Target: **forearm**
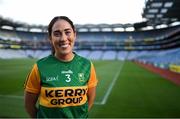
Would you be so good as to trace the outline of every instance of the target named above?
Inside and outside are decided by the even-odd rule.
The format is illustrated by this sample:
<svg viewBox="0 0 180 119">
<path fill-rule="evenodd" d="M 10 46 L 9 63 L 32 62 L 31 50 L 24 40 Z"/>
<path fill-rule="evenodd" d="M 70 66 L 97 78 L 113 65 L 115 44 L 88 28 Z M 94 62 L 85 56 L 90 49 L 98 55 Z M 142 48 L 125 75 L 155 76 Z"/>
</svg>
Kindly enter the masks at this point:
<svg viewBox="0 0 180 119">
<path fill-rule="evenodd" d="M 94 102 L 95 101 L 90 100 L 88 100 L 88 110 L 89 112 L 92 107 Z"/>
<path fill-rule="evenodd" d="M 96 87 L 94 87 L 89 89 L 88 90 L 88 110 L 89 112 L 92 107 L 95 99 L 96 93 Z"/>
<path fill-rule="evenodd" d="M 36 104 L 38 97 L 38 95 L 37 94 L 33 94 L 28 92 L 25 92 L 25 107 L 27 112 L 31 118 L 36 118 L 37 112 Z"/>
<path fill-rule="evenodd" d="M 26 106 L 26 110 L 27 112 L 31 118 L 36 118 L 37 116 L 36 117 L 37 113 L 37 109 L 36 106 L 30 105 L 32 106 L 28 105 L 30 106 Z"/>
</svg>

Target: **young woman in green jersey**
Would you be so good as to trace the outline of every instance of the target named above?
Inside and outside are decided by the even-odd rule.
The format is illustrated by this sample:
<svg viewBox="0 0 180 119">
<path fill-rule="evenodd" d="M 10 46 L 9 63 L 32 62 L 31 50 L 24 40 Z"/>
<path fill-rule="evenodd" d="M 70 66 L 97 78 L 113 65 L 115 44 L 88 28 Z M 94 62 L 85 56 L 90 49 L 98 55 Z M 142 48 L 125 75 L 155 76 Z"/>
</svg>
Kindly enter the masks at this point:
<svg viewBox="0 0 180 119">
<path fill-rule="evenodd" d="M 73 48 L 76 37 L 76 31 L 72 21 L 68 17 L 62 16 L 57 16 L 52 19 L 48 27 L 48 34 L 50 43 L 52 47 L 52 54 L 37 61 L 34 65 L 26 80 L 25 85 L 25 107 L 30 117 L 35 118 L 33 117 L 42 118 L 84 118 L 88 117 L 88 112 L 91 108 L 95 99 L 97 82 L 95 70 L 92 62 L 87 59 L 80 56 L 74 52 L 73 53 Z M 38 103 L 38 106 L 35 105 Z"/>
</svg>

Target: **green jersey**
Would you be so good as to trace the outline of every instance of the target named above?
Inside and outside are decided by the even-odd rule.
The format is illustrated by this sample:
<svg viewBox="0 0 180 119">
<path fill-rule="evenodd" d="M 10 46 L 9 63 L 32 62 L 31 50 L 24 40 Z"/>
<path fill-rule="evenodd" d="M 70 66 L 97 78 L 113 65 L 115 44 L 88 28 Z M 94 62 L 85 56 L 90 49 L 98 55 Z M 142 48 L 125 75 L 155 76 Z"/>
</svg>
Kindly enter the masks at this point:
<svg viewBox="0 0 180 119">
<path fill-rule="evenodd" d="M 95 86 L 97 82 L 94 69 L 92 63 L 88 60 L 76 54 L 75 55 L 72 61 L 67 62 L 63 62 L 59 60 L 52 55 L 49 56 L 41 59 L 37 61 L 36 65 L 32 71 L 28 79 L 26 86 L 26 91 L 39 94 L 39 104 L 38 108 L 37 117 L 42 118 L 78 118 L 86 118 L 88 115 L 88 100 L 87 96 L 88 88 Z M 36 81 L 36 80 L 40 80 L 41 81 Z M 33 75 L 33 71 L 35 72 Z"/>
</svg>

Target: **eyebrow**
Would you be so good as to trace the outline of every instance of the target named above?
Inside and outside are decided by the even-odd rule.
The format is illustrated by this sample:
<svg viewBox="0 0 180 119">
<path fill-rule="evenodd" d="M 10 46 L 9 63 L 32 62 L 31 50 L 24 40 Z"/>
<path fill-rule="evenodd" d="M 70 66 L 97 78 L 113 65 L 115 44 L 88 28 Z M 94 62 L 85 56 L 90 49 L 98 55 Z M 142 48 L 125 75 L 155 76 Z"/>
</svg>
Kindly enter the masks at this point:
<svg viewBox="0 0 180 119">
<path fill-rule="evenodd" d="M 73 30 L 71 28 L 67 28 L 62 31 L 66 31 Z M 52 31 L 55 32 L 62 32 L 59 30 L 54 30 L 56 31 Z"/>
</svg>

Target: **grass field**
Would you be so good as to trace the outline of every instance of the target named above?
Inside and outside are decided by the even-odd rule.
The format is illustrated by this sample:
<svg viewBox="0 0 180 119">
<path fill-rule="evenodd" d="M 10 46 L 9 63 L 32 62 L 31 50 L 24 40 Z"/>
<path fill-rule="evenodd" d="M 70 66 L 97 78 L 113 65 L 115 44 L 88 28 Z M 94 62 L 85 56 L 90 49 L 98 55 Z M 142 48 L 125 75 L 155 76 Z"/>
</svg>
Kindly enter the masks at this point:
<svg viewBox="0 0 180 119">
<path fill-rule="evenodd" d="M 129 61 L 93 61 L 95 65 L 96 70 L 99 81 L 97 89 L 97 95 L 96 99 L 95 104 L 90 112 L 89 117 L 103 117 L 101 118 L 110 117 L 168 117 L 180 117 L 180 87 L 175 85 L 167 80 L 163 79 L 158 75 L 150 72 Z M 35 60 L 29 59 L 15 59 L 11 60 L 0 60 L 0 117 L 28 117 L 24 109 L 23 94 L 23 84 L 25 80 L 27 74 L 30 70 Z"/>
</svg>

